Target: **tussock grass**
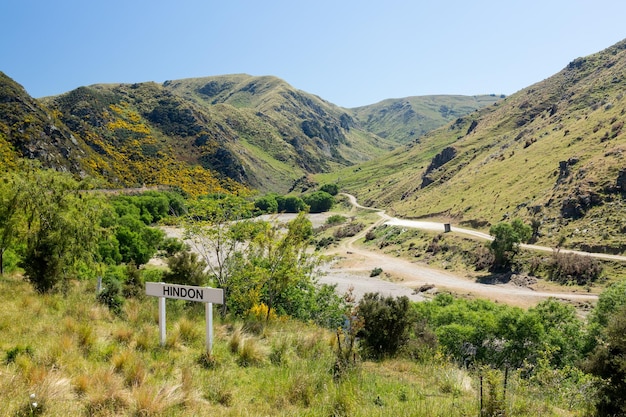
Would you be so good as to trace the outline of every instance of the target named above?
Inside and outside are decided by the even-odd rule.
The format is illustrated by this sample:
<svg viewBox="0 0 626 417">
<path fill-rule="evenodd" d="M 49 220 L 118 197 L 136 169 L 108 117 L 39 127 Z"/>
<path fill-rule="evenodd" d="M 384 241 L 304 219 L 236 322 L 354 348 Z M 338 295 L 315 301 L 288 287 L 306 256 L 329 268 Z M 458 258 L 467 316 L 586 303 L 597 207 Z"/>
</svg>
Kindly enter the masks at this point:
<svg viewBox="0 0 626 417">
<path fill-rule="evenodd" d="M 264 364 L 266 356 L 264 350 L 260 345 L 255 338 L 248 337 L 244 339 L 238 354 L 239 355 L 238 360 L 239 365 L 243 367 L 252 366 L 260 366 Z"/>
<path fill-rule="evenodd" d="M 46 416 L 86 415 L 91 416 L 231 416 L 254 415 L 283 416 L 384 416 L 389 415 L 452 416 L 477 414 L 476 377 L 439 358 L 427 363 L 399 359 L 380 362 L 364 362 L 337 381 L 333 379 L 332 371 L 335 355 L 332 332 L 307 324 L 286 320 L 277 320 L 268 324 L 260 336 L 245 332 L 242 325 L 216 320 L 213 353 L 207 354 L 203 341 L 203 315 L 183 304 L 168 311 L 168 332 L 175 335 L 176 342 L 163 347 L 158 344 L 158 325 L 154 319 L 158 306 L 151 300 L 129 300 L 120 316 L 100 311 L 92 291 L 86 283 L 72 286 L 66 296 L 59 294 L 40 296 L 32 293 L 28 284 L 18 278 L 3 277 L 0 281 L 0 303 L 7 308 L 0 310 L 0 324 L 4 329 L 0 344 L 0 391 L 4 416 L 27 415 L 31 393 L 35 395 Z M 509 410 L 520 410 L 508 415 L 556 415 L 548 399 L 541 400 L 525 386 L 511 382 Z M 565 411 L 559 415 L 578 416 L 576 411 Z M 84 312 L 83 316 L 71 316 L 76 311 Z"/>
<path fill-rule="evenodd" d="M 177 331 L 182 342 L 186 344 L 190 344 L 202 340 L 204 330 L 199 327 L 197 322 L 195 322 L 183 316 L 178 322 L 175 327 L 175 331 Z"/>
</svg>

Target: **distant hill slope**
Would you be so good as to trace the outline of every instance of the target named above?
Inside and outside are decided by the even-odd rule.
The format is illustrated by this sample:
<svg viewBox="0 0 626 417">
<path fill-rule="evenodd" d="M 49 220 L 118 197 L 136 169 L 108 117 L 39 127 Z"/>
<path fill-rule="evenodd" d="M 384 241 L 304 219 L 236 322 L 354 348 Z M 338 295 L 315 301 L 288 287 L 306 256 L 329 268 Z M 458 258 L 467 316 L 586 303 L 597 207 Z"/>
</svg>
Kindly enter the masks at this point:
<svg viewBox="0 0 626 417">
<path fill-rule="evenodd" d="M 360 123 L 352 110 L 340 108 L 316 96 L 295 89 L 284 81 L 272 76 L 256 77 L 243 74 L 169 81 L 161 85 L 153 83 L 94 85 L 80 88 L 58 96 L 37 100 L 30 97 L 20 85 L 3 74 L 0 78 L 0 150 L 7 160 L 23 157 L 41 160 L 45 166 L 100 178 L 110 186 L 125 187 L 160 184 L 178 186 L 195 193 L 228 188 L 241 184 L 258 190 L 285 192 L 290 190 L 298 180 L 315 173 L 327 172 L 366 161 L 388 152 L 398 146 L 397 135 L 384 138 L 369 131 L 367 123 Z M 414 129 L 415 120 L 399 121 L 396 130 Z"/>
<path fill-rule="evenodd" d="M 541 242 L 555 246 L 562 245 L 588 250 L 622 253 L 626 250 L 626 130 L 624 126 L 626 119 L 626 40 L 599 53 L 572 61 L 560 72 L 503 100 L 430 133 L 382 158 L 340 172 L 337 177 L 344 188 L 356 194 L 363 204 L 390 208 L 399 215 L 408 217 L 445 216 L 456 222 L 485 228 L 500 221 L 520 217 L 537 227 Z"/>
<path fill-rule="evenodd" d="M 458 118 L 473 112 L 501 100 L 505 96 L 487 95 L 468 96 L 454 95 L 432 95 L 428 96 L 417 96 L 395 99 L 388 99 L 375 104 L 351 109 L 353 117 L 368 131 L 380 136 L 402 144 L 410 142 L 433 130 L 453 121 Z"/>
<path fill-rule="evenodd" d="M 89 148 L 80 142 L 67 127 L 58 118 L 54 113 L 40 102 L 29 96 L 21 86 L 0 71 L 0 166 L 5 167 L 15 166 L 19 158 L 38 159 L 46 166 L 61 170 L 67 170 L 77 173 L 87 174 L 88 168 L 79 161 L 89 157 L 91 153 Z"/>
</svg>

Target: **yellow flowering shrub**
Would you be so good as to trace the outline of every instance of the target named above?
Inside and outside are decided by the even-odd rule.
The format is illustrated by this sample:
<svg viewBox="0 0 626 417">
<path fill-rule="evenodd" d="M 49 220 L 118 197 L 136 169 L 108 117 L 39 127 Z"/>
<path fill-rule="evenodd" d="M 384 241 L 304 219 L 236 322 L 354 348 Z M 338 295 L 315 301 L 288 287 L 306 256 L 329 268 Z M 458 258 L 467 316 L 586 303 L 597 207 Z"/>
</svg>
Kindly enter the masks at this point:
<svg viewBox="0 0 626 417">
<path fill-rule="evenodd" d="M 258 321 L 266 320 L 268 312 L 268 307 L 265 303 L 261 303 L 253 306 L 248 312 L 248 316 Z M 273 309 L 270 313 L 269 320 L 276 320 L 277 316 Z"/>
</svg>

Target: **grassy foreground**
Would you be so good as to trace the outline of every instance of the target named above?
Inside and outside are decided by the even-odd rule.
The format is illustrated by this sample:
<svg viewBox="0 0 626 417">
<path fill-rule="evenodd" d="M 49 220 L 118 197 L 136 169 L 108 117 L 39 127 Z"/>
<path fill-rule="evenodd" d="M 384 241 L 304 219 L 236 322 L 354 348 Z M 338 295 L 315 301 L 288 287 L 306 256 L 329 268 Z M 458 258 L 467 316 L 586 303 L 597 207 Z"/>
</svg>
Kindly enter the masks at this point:
<svg viewBox="0 0 626 417">
<path fill-rule="evenodd" d="M 94 283 L 74 283 L 66 294 L 38 295 L 20 276 L 0 277 L 0 400 L 3 416 L 44 416 L 203 416 L 214 415 L 237 416 L 281 415 L 316 416 L 478 416 L 479 400 L 478 375 L 459 368 L 438 356 L 424 363 L 403 359 L 374 362 L 357 362 L 357 366 L 337 380 L 332 374 L 337 338 L 332 332 L 299 322 L 278 319 L 264 327 L 253 321 L 248 323 L 216 322 L 213 356 L 204 354 L 204 309 L 203 305 L 167 300 L 168 334 L 166 347 L 159 346 L 157 300 L 151 297 L 127 300 L 120 315 L 114 315 L 96 300 Z M 555 404 L 556 398 L 538 395 L 539 390 L 521 382 L 515 375 L 509 378 L 506 398 L 502 399 L 501 374 L 493 374 L 485 382 L 484 406 L 505 408 L 508 415 L 583 415 L 579 412 L 565 410 L 568 404 Z"/>
</svg>

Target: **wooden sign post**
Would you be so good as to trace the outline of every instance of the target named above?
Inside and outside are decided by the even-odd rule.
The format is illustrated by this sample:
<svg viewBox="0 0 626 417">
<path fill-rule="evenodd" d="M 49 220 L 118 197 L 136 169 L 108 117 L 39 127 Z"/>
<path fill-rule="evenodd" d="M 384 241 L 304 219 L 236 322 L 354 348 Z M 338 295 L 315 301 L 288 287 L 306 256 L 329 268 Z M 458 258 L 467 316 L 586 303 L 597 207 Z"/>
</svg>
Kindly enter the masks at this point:
<svg viewBox="0 0 626 417">
<path fill-rule="evenodd" d="M 160 342 L 161 346 L 165 346 L 166 334 L 166 308 L 165 299 L 167 298 L 201 302 L 205 303 L 206 331 L 206 348 L 209 353 L 212 353 L 213 335 L 213 325 L 212 304 L 224 304 L 223 290 L 209 287 L 202 287 L 150 282 L 146 282 L 146 295 L 159 297 L 159 324 Z"/>
</svg>

